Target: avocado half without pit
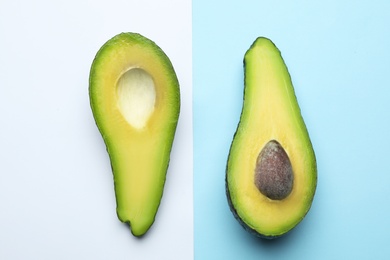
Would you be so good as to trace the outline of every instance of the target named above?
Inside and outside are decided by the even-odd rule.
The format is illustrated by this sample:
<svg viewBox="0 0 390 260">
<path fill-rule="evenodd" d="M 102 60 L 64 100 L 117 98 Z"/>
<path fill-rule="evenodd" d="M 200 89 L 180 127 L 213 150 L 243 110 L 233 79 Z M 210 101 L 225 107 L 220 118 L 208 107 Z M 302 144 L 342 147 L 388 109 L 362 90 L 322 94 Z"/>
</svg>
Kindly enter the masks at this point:
<svg viewBox="0 0 390 260">
<path fill-rule="evenodd" d="M 240 120 L 232 142 L 228 158 L 226 174 L 226 192 L 231 211 L 240 224 L 249 232 L 264 238 L 274 238 L 282 236 L 294 228 L 305 217 L 311 206 L 315 194 L 317 179 L 317 171 L 315 155 L 308 133 L 299 108 L 290 76 L 280 52 L 271 40 L 259 36 L 246 53 L 244 59 L 244 100 Z"/>
<path fill-rule="evenodd" d="M 118 217 L 121 221 L 129 224 L 133 235 L 142 236 L 147 232 L 153 223 L 161 200 L 173 142 L 179 115 L 180 105 L 180 93 L 178 80 L 173 67 L 167 55 L 152 41 L 137 33 L 123 33 L 114 37 L 105 43 L 97 53 L 90 70 L 89 87 L 90 103 L 95 121 L 105 143 L 110 158 L 114 181 Z"/>
</svg>

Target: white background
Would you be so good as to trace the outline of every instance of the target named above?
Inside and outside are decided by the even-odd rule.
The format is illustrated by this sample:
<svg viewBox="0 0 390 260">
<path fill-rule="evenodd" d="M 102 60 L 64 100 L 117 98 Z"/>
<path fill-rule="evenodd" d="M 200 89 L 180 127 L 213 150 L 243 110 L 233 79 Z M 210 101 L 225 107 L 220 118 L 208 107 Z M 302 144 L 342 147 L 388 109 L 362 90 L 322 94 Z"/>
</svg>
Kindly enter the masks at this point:
<svg viewBox="0 0 390 260">
<path fill-rule="evenodd" d="M 0 2 L 0 231 L 0 259 L 193 259 L 192 116 L 191 2 L 179 0 L 173 1 L 120 1 L 116 0 L 104 1 L 44 1 L 8 1 Z M 95 125 L 89 105 L 88 88 L 89 69 L 95 54 L 104 42 L 118 33 L 127 31 L 139 32 L 157 43 L 171 59 L 180 82 L 182 99 L 180 118 L 172 153 L 164 195 L 154 225 L 142 239 L 133 238 L 128 227 L 117 219 L 112 175 L 108 156 L 102 139 Z"/>
</svg>

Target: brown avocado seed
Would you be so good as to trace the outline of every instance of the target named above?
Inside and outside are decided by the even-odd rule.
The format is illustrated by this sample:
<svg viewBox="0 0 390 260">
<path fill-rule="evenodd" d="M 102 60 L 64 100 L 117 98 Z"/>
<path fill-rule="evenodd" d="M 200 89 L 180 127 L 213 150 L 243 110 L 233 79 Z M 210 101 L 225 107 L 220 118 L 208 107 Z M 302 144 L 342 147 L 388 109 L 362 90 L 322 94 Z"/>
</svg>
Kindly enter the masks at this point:
<svg viewBox="0 0 390 260">
<path fill-rule="evenodd" d="M 292 191 L 294 177 L 291 163 L 287 154 L 281 145 L 276 140 L 270 140 L 264 147 L 259 154 L 256 163 L 254 178 L 254 182 L 259 191 L 268 198 L 274 200 L 281 200 L 287 197 Z"/>
</svg>

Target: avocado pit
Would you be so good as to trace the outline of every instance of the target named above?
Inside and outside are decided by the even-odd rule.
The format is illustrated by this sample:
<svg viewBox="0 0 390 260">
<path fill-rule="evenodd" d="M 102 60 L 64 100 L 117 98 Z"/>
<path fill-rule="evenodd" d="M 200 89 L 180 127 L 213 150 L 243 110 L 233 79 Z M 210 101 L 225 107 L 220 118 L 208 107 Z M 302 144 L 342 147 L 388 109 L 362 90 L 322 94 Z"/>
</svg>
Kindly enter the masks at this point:
<svg viewBox="0 0 390 260">
<path fill-rule="evenodd" d="M 264 195 L 270 199 L 275 200 L 281 200 L 287 197 L 292 191 L 294 175 L 289 157 L 281 145 L 275 140 L 270 140 L 264 147 L 259 154 L 256 163 L 254 178 L 254 182 L 258 190 Z"/>
</svg>

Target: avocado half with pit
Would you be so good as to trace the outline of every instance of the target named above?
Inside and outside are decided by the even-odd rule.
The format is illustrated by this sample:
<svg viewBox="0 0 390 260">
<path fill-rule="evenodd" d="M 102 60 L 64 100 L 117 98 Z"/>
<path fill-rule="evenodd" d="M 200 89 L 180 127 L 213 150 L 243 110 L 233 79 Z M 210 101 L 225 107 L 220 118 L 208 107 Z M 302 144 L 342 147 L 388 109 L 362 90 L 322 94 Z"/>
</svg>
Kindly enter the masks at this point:
<svg viewBox="0 0 390 260">
<path fill-rule="evenodd" d="M 305 217 L 311 206 L 315 194 L 317 179 L 317 171 L 315 155 L 308 132 L 302 117 L 288 70 L 283 60 L 280 52 L 271 40 L 260 36 L 245 54 L 244 61 L 245 82 L 243 107 L 239 123 L 232 142 L 228 158 L 226 174 L 226 190 L 229 204 L 234 216 L 247 231 L 264 238 L 274 238 L 282 236 L 291 230 Z"/>
<path fill-rule="evenodd" d="M 90 70 L 89 87 L 90 103 L 95 121 L 106 145 L 111 163 L 114 180 L 118 219 L 123 222 L 130 224 L 131 232 L 136 236 L 141 236 L 147 232 L 153 223 L 161 200 L 173 142 L 179 115 L 180 105 L 180 93 L 178 80 L 172 64 L 166 54 L 152 41 L 137 33 L 123 33 L 114 37 L 105 43 L 97 53 Z"/>
</svg>

